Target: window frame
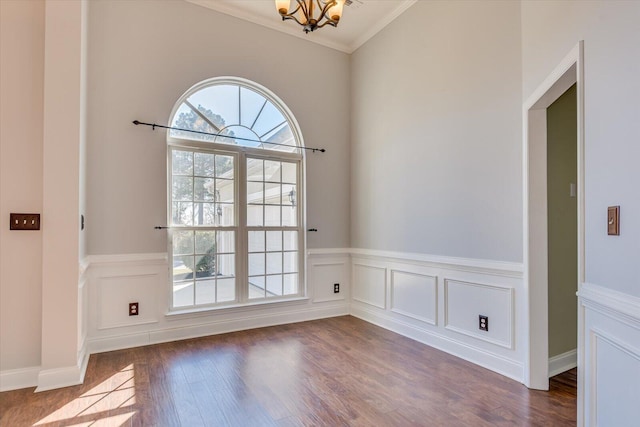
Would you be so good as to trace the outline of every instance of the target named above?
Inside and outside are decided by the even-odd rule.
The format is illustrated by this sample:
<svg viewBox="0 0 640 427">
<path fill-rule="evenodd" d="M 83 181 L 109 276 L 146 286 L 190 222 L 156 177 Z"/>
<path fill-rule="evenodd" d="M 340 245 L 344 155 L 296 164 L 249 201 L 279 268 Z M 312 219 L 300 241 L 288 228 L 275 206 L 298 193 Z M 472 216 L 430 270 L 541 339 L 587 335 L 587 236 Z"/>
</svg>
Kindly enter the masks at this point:
<svg viewBox="0 0 640 427">
<path fill-rule="evenodd" d="M 307 297 L 306 264 L 306 211 L 305 158 L 301 133 L 293 115 L 279 98 L 264 88 L 252 82 L 237 78 L 224 77 L 206 80 L 193 86 L 176 102 L 168 122 L 171 123 L 178 109 L 187 98 L 196 92 L 211 86 L 223 84 L 239 85 L 262 95 L 278 109 L 287 120 L 295 139 L 298 149 L 293 152 L 215 142 L 184 139 L 172 136 L 167 130 L 167 222 L 168 226 L 167 241 L 169 263 L 168 268 L 169 313 L 214 310 L 242 306 L 249 306 L 296 300 Z M 235 232 L 235 299 L 231 301 L 197 305 L 195 297 L 192 305 L 174 307 L 173 254 L 173 230 L 218 230 Z M 172 154 L 174 150 L 183 150 L 220 155 L 231 155 L 234 159 L 234 226 L 206 225 L 173 225 L 172 210 Z M 297 226 L 247 226 L 247 162 L 249 158 L 297 163 L 296 202 Z M 249 231 L 294 230 L 298 232 L 297 246 L 298 258 L 298 293 L 254 299 L 249 299 L 249 248 L 248 241 Z"/>
</svg>

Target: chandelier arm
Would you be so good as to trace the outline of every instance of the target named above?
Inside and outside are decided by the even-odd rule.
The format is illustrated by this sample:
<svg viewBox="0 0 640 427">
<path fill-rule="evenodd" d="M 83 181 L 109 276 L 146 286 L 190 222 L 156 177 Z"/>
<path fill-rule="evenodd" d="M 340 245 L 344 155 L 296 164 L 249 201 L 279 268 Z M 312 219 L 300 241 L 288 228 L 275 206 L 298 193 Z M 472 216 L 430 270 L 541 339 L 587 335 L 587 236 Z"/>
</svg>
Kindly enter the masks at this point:
<svg viewBox="0 0 640 427">
<path fill-rule="evenodd" d="M 327 21 L 335 22 L 334 20 L 327 16 L 327 13 L 329 9 L 337 4 L 337 0 L 328 0 L 322 7 L 321 0 L 316 0 L 318 5 L 318 8 L 321 9 L 321 13 L 317 21 L 321 22 L 323 18 L 327 18 Z M 320 25 L 316 28 L 320 28 L 327 24 L 323 24 L 321 27 Z"/>
<path fill-rule="evenodd" d="M 331 25 L 332 26 L 337 27 L 338 22 L 331 20 L 326 20 L 325 22 L 316 26 L 317 29 L 321 28 L 327 25 Z"/>
<path fill-rule="evenodd" d="M 299 3 L 298 6 L 292 11 L 285 14 L 281 14 L 281 15 L 283 18 L 284 19 L 294 19 L 294 15 L 301 9 L 301 7 Z"/>
<path fill-rule="evenodd" d="M 282 18 L 283 20 L 287 20 L 291 19 L 296 21 L 299 25 L 303 26 L 307 24 L 302 22 L 296 17 L 296 16 L 292 14 L 293 15 L 288 15 L 284 16 L 283 14 Z"/>
<path fill-rule="evenodd" d="M 306 19 L 309 20 L 310 16 L 309 10 L 308 8 L 305 0 L 296 0 L 298 6 L 295 11 L 290 14 L 292 15 L 300 9 L 302 9 L 302 11 Z"/>
</svg>

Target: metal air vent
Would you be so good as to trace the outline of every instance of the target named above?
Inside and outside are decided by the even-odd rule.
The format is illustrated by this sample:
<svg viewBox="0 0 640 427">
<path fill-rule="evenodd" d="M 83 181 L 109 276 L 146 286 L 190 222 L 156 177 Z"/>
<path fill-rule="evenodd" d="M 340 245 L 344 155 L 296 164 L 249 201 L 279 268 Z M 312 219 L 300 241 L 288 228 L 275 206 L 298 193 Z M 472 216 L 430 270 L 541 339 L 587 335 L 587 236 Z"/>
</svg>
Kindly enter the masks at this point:
<svg viewBox="0 0 640 427">
<path fill-rule="evenodd" d="M 348 6 L 353 9 L 357 9 L 362 6 L 363 6 L 363 0 L 346 0 L 345 5 Z"/>
</svg>

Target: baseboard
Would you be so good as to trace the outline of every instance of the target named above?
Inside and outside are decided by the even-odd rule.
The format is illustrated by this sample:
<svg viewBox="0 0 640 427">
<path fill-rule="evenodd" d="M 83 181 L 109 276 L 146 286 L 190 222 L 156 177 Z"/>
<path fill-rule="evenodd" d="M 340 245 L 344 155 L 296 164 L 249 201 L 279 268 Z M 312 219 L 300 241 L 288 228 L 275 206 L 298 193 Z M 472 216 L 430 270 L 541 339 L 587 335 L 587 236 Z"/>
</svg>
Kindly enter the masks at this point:
<svg viewBox="0 0 640 427">
<path fill-rule="evenodd" d="M 212 321 L 180 327 L 167 328 L 138 333 L 133 333 L 92 338 L 88 340 L 88 349 L 92 354 L 141 346 L 201 337 L 251 329 L 273 326 L 332 317 L 340 316 L 349 314 L 349 308 L 346 303 L 325 307 L 304 307 L 277 313 L 261 314 L 250 316 L 245 316 L 239 319 L 228 319 L 216 321 Z"/>
<path fill-rule="evenodd" d="M 352 304 L 351 309 L 351 315 L 417 341 L 445 352 L 520 382 L 523 382 L 523 366 L 520 362 L 506 358 L 452 339 L 434 332 L 404 322 L 376 311 Z"/>
<path fill-rule="evenodd" d="M 577 349 L 574 349 L 567 352 L 549 358 L 549 378 L 550 378 L 573 368 L 577 367 Z"/>
<path fill-rule="evenodd" d="M 77 364 L 74 366 L 44 370 L 39 366 L 10 370 L 0 371 L 0 392 L 36 387 L 35 392 L 45 391 L 79 384 L 83 383 L 89 359 L 89 354 L 86 347 L 86 340 L 83 340 L 78 355 Z"/>
<path fill-rule="evenodd" d="M 79 367 L 77 366 L 69 366 L 71 367 L 58 368 L 43 370 L 40 371 L 38 375 L 38 385 L 35 392 L 39 392 L 76 385 L 82 384 L 83 380 L 83 376 Z"/>
<path fill-rule="evenodd" d="M 40 392 L 55 389 L 82 384 L 84 380 L 89 358 L 89 354 L 84 346 L 79 353 L 77 362 L 75 366 L 66 367 L 42 370 L 39 371 L 37 378 L 37 387 L 35 392 Z"/>
<path fill-rule="evenodd" d="M 41 369 L 42 368 L 39 366 L 24 368 L 0 371 L 0 392 L 32 387 L 38 386 L 38 375 Z"/>
</svg>

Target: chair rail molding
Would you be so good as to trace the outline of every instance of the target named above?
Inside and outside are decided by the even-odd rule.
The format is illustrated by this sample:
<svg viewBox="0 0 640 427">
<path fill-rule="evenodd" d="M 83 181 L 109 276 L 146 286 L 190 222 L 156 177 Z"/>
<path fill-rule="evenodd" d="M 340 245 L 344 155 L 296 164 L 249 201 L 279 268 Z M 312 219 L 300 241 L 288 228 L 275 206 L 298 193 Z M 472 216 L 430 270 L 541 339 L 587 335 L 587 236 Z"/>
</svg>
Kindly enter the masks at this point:
<svg viewBox="0 0 640 427">
<path fill-rule="evenodd" d="M 594 284 L 586 282 L 582 284 L 577 294 L 580 299 L 582 304 L 588 309 L 599 312 L 618 321 L 640 330 L 640 298 Z"/>
<path fill-rule="evenodd" d="M 459 271 L 465 271 L 518 278 L 523 278 L 523 264 L 519 263 L 493 260 L 453 257 L 416 253 L 377 250 L 357 248 L 352 248 L 350 251 L 351 256 L 364 259 L 368 258 L 372 258 L 391 262 L 396 261 L 400 261 L 406 264 L 411 264 L 442 268 L 453 268 Z"/>
</svg>

